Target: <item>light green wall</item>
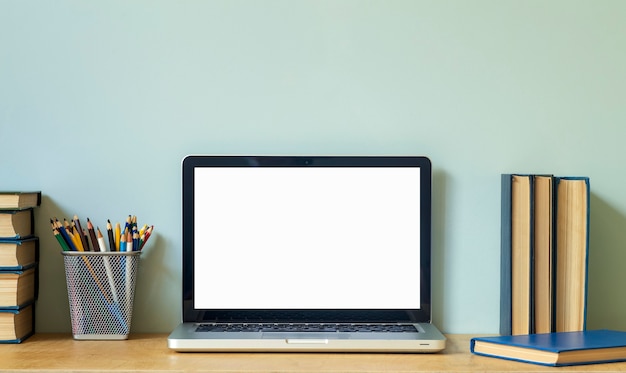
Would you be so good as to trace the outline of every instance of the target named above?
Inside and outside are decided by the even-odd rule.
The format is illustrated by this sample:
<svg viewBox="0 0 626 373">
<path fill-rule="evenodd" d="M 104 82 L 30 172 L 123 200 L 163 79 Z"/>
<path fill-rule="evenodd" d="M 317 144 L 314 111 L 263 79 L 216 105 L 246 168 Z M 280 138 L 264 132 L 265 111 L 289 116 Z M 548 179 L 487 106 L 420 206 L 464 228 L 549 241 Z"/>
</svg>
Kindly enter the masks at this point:
<svg viewBox="0 0 626 373">
<path fill-rule="evenodd" d="M 626 1 L 444 1 L 38 1 L 0 1 L 0 189 L 41 189 L 46 197 L 37 212 L 38 233 L 42 241 L 40 294 L 37 311 L 37 331 L 70 331 L 62 257 L 48 227 L 49 217 L 88 217 L 101 226 L 134 214 L 157 230 L 142 256 L 133 323 L 136 332 L 168 332 L 180 321 L 181 255 L 180 160 L 189 153 L 322 154 L 427 154 L 434 164 L 434 322 L 448 333 L 497 333 L 499 310 L 500 173 L 529 172 L 590 176 L 592 191 L 588 326 L 626 329 L 626 202 L 623 140 L 626 136 Z"/>
</svg>

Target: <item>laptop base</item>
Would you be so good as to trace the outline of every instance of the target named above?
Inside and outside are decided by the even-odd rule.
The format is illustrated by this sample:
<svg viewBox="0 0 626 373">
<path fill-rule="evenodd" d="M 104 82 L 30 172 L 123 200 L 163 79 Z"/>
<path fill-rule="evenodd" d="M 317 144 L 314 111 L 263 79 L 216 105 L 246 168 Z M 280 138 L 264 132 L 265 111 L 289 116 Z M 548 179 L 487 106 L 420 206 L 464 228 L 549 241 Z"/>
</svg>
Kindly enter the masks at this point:
<svg viewBox="0 0 626 373">
<path fill-rule="evenodd" d="M 432 324 L 426 323 L 415 324 L 421 332 L 411 333 L 346 333 L 292 332 L 288 333 L 246 332 L 196 332 L 197 323 L 181 323 L 168 337 L 168 347 L 174 351 L 183 352 L 341 352 L 382 353 L 434 353 L 443 350 L 446 344 L 446 338 Z"/>
</svg>

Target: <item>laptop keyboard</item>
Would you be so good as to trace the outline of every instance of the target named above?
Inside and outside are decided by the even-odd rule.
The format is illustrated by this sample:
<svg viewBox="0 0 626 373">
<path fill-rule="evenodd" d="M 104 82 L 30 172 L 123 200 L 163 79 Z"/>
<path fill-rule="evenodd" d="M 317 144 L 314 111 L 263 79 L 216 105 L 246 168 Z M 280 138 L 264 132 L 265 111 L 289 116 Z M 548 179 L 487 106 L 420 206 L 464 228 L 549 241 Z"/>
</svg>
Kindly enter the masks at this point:
<svg viewBox="0 0 626 373">
<path fill-rule="evenodd" d="M 414 333 L 418 331 L 414 325 L 410 324 L 346 324 L 342 323 L 338 324 L 330 323 L 227 323 L 204 323 L 197 327 L 196 332 L 371 332 Z"/>
</svg>

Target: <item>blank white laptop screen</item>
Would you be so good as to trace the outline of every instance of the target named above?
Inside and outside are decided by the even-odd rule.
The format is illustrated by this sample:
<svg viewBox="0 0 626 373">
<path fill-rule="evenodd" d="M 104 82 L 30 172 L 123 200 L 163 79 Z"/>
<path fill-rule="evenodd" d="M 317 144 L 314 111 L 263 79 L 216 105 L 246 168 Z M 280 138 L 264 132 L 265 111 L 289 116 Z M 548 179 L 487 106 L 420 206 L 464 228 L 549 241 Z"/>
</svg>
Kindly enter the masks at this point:
<svg viewBox="0 0 626 373">
<path fill-rule="evenodd" d="M 194 309 L 420 309 L 420 167 L 197 167 L 194 172 Z"/>
</svg>

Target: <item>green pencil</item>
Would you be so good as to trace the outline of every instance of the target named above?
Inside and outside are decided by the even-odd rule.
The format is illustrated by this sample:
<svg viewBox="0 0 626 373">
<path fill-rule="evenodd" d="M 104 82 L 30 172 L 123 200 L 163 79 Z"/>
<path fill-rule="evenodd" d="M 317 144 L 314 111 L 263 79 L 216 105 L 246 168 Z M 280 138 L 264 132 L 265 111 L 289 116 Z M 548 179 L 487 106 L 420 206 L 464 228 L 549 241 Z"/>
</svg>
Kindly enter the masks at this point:
<svg viewBox="0 0 626 373">
<path fill-rule="evenodd" d="M 62 237 L 57 229 L 54 229 L 53 231 L 54 235 L 61 246 L 63 251 L 70 251 L 70 249 L 63 237 Z"/>
</svg>

